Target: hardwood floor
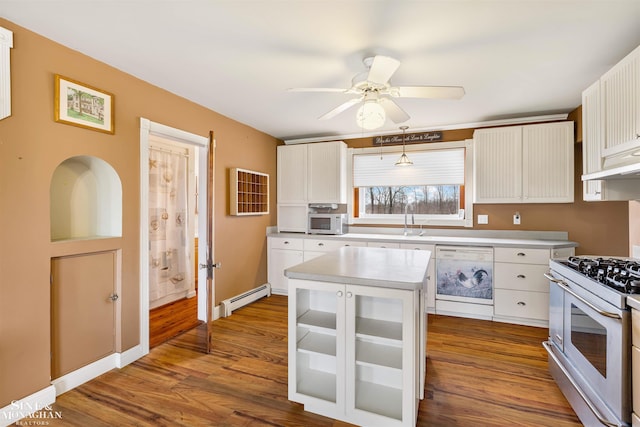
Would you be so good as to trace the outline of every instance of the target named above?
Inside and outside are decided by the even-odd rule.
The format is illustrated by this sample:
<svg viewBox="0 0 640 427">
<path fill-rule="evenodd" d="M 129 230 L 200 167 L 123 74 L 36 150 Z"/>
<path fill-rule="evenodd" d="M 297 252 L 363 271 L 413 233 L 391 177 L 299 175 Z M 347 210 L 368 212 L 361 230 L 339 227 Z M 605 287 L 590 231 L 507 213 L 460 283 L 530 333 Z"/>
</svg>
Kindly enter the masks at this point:
<svg viewBox="0 0 640 427">
<path fill-rule="evenodd" d="M 197 297 L 184 298 L 149 311 L 149 345 L 151 349 L 179 335 L 196 327 L 200 322 L 197 318 Z"/>
<path fill-rule="evenodd" d="M 205 338 L 202 325 L 152 349 L 150 354 L 120 370 L 114 370 L 58 397 L 53 409 L 61 413 L 62 420 L 49 420 L 49 426 L 288 426 L 344 426 L 348 425 L 303 411 L 303 406 L 287 401 L 287 297 L 274 295 L 237 310 L 229 317 L 214 321 L 213 354 L 204 354 Z M 547 337 L 545 329 L 450 317 L 428 315 L 428 352 L 426 397 L 420 404 L 418 426 L 536 426 L 582 426 L 548 373 L 545 353 L 540 343 Z"/>
</svg>

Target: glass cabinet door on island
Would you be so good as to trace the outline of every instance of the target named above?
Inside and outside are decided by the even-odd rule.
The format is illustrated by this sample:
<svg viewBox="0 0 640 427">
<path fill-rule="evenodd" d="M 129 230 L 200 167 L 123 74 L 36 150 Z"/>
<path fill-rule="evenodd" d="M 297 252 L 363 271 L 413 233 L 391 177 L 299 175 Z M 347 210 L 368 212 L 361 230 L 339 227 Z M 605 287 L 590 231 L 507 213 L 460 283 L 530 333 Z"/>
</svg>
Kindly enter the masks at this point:
<svg viewBox="0 0 640 427">
<path fill-rule="evenodd" d="M 419 396 L 418 326 L 415 321 L 419 306 L 420 292 L 367 286 L 347 285 L 307 280 L 290 279 L 289 308 L 289 399 L 305 405 L 305 410 L 360 425 L 399 426 L 415 425 Z"/>
</svg>

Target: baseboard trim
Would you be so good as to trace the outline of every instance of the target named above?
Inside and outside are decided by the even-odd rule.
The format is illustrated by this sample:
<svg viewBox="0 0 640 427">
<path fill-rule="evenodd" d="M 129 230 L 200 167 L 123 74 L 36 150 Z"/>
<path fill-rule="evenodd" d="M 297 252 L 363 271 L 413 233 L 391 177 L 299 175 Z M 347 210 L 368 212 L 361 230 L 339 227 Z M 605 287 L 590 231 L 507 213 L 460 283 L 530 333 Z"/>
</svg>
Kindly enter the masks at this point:
<svg viewBox="0 0 640 427">
<path fill-rule="evenodd" d="M 56 395 L 60 395 L 89 381 L 117 367 L 118 357 L 117 353 L 113 353 L 88 365 L 80 368 L 52 381 L 52 383 L 56 391 Z"/>
<path fill-rule="evenodd" d="M 116 367 L 120 369 L 137 360 L 141 358 L 146 354 L 143 350 L 142 345 L 138 345 L 122 353 L 117 353 L 116 363 Z"/>
<path fill-rule="evenodd" d="M 138 345 L 122 353 L 114 353 L 52 381 L 56 391 L 56 395 L 60 395 L 81 385 L 113 369 L 120 369 L 144 356 L 142 345 Z"/>
</svg>

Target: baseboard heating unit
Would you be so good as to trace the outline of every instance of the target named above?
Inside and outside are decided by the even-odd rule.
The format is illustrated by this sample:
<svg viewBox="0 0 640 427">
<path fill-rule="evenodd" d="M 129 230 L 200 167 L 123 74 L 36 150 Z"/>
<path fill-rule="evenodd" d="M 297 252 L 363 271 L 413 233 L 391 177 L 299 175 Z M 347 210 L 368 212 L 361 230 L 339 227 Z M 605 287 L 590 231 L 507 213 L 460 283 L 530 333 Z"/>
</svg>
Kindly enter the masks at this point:
<svg viewBox="0 0 640 427">
<path fill-rule="evenodd" d="M 220 306 L 220 317 L 227 317 L 231 315 L 233 311 L 266 296 L 271 295 L 271 289 L 269 284 L 264 284 L 237 296 L 221 301 Z"/>
</svg>

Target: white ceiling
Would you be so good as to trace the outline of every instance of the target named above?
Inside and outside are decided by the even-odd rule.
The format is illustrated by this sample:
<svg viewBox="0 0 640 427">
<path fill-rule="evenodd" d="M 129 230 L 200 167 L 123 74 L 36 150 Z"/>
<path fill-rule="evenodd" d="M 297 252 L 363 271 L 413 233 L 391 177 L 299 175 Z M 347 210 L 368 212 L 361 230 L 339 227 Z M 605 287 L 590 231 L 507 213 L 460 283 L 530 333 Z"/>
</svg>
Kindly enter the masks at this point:
<svg viewBox="0 0 640 427">
<path fill-rule="evenodd" d="M 640 0 L 445 0 L 439 1 L 359 0 L 0 0 L 0 15 L 10 21 L 270 135 L 284 140 L 337 135 L 366 135 L 355 123 L 355 107 L 326 122 L 316 119 L 350 97 L 339 93 L 293 93 L 286 90 L 293 87 L 350 87 L 352 76 L 365 70 L 362 59 L 373 54 L 385 54 L 402 61 L 391 81 L 393 85 L 463 85 L 467 94 L 460 100 L 398 99 L 398 103 L 411 117 L 406 123 L 410 130 L 441 128 L 502 119 L 570 112 L 581 103 L 581 92 L 640 43 Z M 399 133 L 398 126 L 389 120 L 377 133 Z M 99 76 L 68 76 L 99 86 Z"/>
</svg>

